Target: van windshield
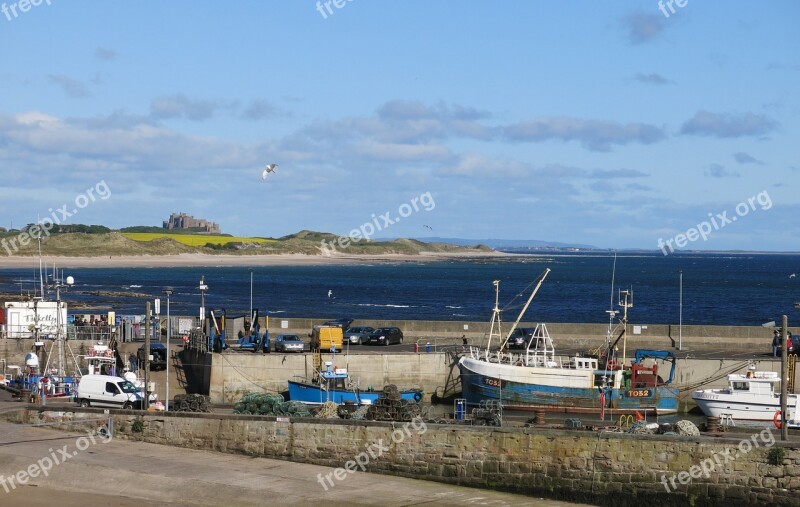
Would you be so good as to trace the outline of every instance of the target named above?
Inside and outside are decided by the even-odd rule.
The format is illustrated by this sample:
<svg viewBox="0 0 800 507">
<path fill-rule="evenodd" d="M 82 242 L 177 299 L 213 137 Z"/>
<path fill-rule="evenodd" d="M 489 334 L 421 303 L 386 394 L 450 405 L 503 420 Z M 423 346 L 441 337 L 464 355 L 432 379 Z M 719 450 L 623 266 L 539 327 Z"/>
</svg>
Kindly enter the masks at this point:
<svg viewBox="0 0 800 507">
<path fill-rule="evenodd" d="M 122 390 L 122 392 L 127 393 L 135 393 L 138 391 L 136 387 L 132 382 L 128 381 L 120 382 L 120 386 Z"/>
</svg>

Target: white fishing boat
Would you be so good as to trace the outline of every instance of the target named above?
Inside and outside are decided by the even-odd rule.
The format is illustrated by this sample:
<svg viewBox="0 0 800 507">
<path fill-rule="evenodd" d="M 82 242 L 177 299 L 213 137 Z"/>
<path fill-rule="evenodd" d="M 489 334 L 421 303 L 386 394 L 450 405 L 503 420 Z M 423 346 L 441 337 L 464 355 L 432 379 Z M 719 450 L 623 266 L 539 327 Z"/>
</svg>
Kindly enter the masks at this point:
<svg viewBox="0 0 800 507">
<path fill-rule="evenodd" d="M 762 422 L 774 422 L 778 427 L 781 415 L 780 393 L 781 380 L 778 372 L 766 371 L 756 371 L 754 366 L 750 366 L 746 374 L 739 373 L 729 374 L 727 378 L 728 382 L 727 387 L 698 390 L 693 392 L 692 398 L 705 415 L 735 422 L 739 421 Z M 798 394 L 787 394 L 787 420 L 790 427 L 800 427 L 800 421 L 795 420 L 800 413 Z"/>
</svg>

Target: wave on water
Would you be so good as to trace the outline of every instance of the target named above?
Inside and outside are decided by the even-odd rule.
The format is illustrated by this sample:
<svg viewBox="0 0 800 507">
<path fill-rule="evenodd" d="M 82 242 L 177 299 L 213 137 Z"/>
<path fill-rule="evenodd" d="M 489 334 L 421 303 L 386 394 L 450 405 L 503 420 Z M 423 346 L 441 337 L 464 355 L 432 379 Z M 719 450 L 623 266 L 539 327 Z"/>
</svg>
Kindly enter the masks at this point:
<svg viewBox="0 0 800 507">
<path fill-rule="evenodd" d="M 358 303 L 354 305 L 356 306 L 375 307 L 398 308 L 415 308 L 418 306 L 406 305 L 383 304 L 362 303 Z"/>
<path fill-rule="evenodd" d="M 446 308 L 453 309 L 460 309 L 464 307 L 462 306 L 453 306 L 447 305 Z"/>
</svg>

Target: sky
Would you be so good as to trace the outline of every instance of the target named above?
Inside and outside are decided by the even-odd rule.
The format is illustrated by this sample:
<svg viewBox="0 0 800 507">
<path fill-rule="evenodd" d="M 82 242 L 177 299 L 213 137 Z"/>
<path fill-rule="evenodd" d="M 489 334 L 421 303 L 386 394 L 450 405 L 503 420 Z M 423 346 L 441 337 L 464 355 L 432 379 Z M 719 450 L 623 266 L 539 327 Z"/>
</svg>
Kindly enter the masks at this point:
<svg viewBox="0 0 800 507">
<path fill-rule="evenodd" d="M 160 224 L 174 211 L 218 222 L 225 234 L 279 237 L 305 229 L 346 235 L 357 229 L 377 237 L 432 237 L 531 239 L 613 248 L 800 251 L 800 161 L 797 154 L 800 117 L 800 1 L 691 0 L 682 2 L 587 0 L 472 2 L 441 0 L 315 2 L 310 0 L 129 2 L 42 0 L 33 5 L 5 1 L 0 7 L 0 227 L 18 226 L 43 220 L 119 227 Z M 262 168 L 277 163 L 277 172 L 262 180 Z"/>
</svg>

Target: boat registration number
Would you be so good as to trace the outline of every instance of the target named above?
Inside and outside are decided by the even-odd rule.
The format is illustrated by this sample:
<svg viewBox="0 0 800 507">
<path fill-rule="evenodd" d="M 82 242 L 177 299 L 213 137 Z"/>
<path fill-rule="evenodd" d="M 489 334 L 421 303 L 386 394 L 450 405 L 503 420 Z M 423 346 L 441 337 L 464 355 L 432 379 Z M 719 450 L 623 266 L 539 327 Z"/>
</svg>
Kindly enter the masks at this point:
<svg viewBox="0 0 800 507">
<path fill-rule="evenodd" d="M 502 388 L 505 383 L 505 382 L 499 379 L 487 377 L 483 377 L 483 383 L 490 386 L 494 387 L 498 387 Z"/>
<path fill-rule="evenodd" d="M 630 397 L 636 398 L 645 397 L 650 397 L 652 392 L 648 389 L 633 389 L 635 390 L 630 390 L 627 392 L 627 396 Z"/>
</svg>

